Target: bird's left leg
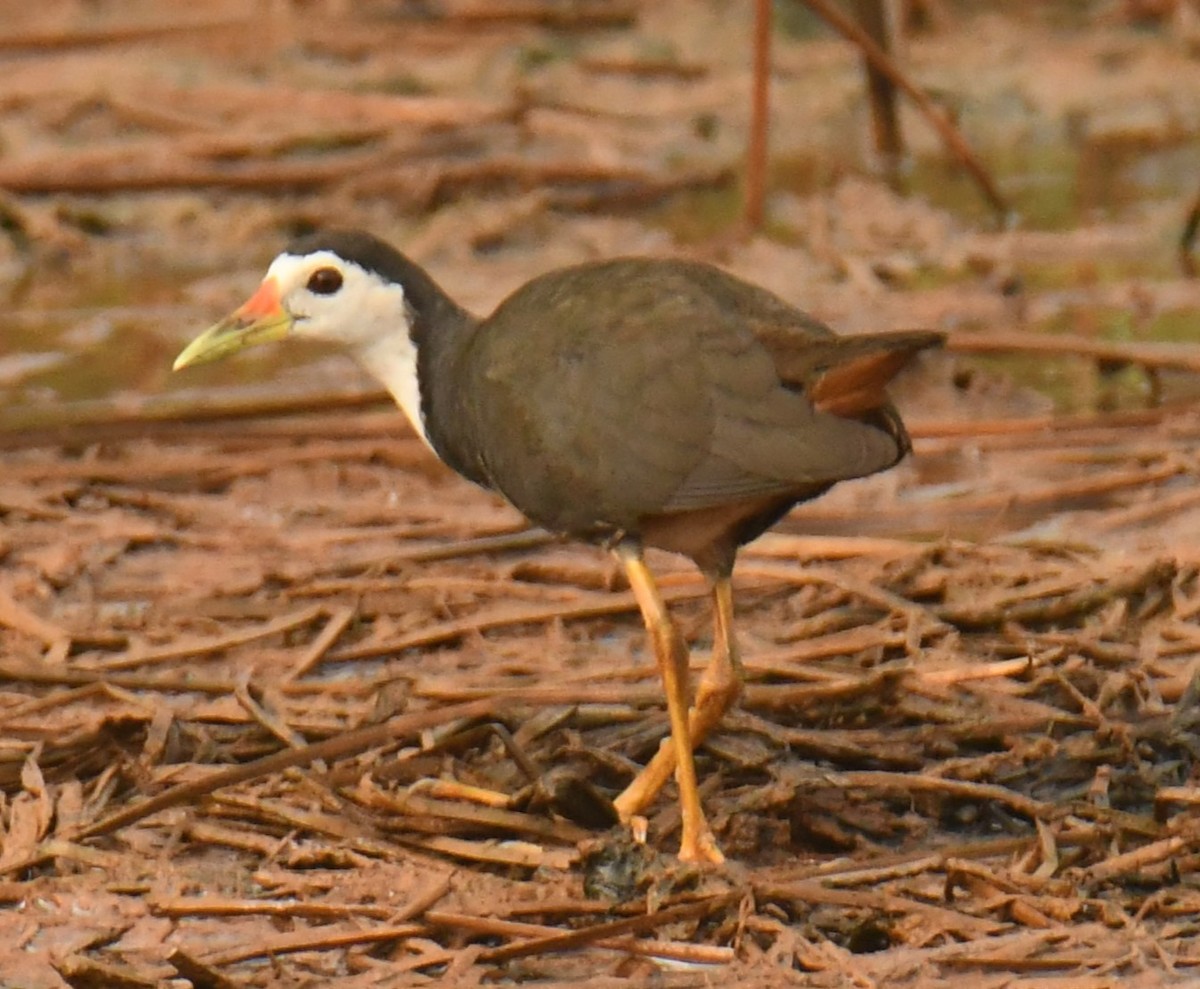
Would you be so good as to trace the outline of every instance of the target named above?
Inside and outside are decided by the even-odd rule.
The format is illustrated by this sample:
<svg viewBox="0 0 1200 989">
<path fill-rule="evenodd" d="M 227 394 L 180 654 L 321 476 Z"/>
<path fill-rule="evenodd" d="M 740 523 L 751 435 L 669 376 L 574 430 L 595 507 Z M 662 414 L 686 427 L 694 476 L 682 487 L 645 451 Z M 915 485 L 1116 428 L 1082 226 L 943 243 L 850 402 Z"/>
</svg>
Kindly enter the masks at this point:
<svg viewBox="0 0 1200 989">
<path fill-rule="evenodd" d="M 689 741 L 692 747 L 698 746 L 720 722 L 739 697 L 743 686 L 744 672 L 737 646 L 733 625 L 733 602 L 731 576 L 724 572 L 714 578 L 712 588 L 714 627 L 713 653 L 699 684 L 695 706 L 689 711 L 688 726 Z M 676 766 L 676 747 L 673 740 L 668 740 L 614 802 L 622 821 L 643 811 L 669 779 Z"/>
<path fill-rule="evenodd" d="M 719 863 L 724 860 L 703 813 L 699 795 L 689 730 L 688 695 L 688 654 L 686 646 L 673 622 L 637 544 L 626 541 L 617 545 L 616 552 L 624 566 L 651 640 L 665 691 L 671 730 L 671 741 L 665 741 L 656 758 L 668 749 L 682 753 L 677 761 L 672 755 L 666 777 L 676 767 L 682 823 L 680 855 L 680 860 Z M 654 795 L 641 799 L 629 795 L 645 774 L 645 769 L 614 803 L 621 820 L 627 821 Z"/>
</svg>

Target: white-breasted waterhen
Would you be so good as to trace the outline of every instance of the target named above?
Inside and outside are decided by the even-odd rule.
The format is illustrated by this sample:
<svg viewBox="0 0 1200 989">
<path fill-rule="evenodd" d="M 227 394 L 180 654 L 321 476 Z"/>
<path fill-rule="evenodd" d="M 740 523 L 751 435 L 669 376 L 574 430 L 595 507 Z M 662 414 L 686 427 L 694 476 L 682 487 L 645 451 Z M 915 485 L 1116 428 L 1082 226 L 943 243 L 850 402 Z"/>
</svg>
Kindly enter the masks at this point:
<svg viewBox="0 0 1200 989">
<path fill-rule="evenodd" d="M 672 738 L 614 802 L 622 821 L 640 814 L 675 770 L 682 809 L 681 860 L 718 862 L 723 859 L 701 809 L 692 752 L 721 719 L 740 693 L 742 673 L 733 630 L 732 570 L 737 549 L 769 528 L 795 504 L 823 493 L 836 482 L 885 470 L 909 452 L 909 439 L 884 387 L 917 352 L 941 342 L 940 334 L 920 331 L 844 337 L 768 292 L 706 264 L 682 260 L 631 258 L 581 264 L 539 276 L 514 292 L 483 320 L 460 308 L 419 266 L 377 238 L 357 231 L 332 231 L 300 238 L 274 260 L 258 290 L 243 306 L 192 342 L 174 362 L 177 369 L 227 356 L 249 345 L 294 335 L 338 342 L 387 387 L 432 452 L 461 475 L 504 496 L 534 523 L 554 532 L 609 545 L 623 564 L 649 633 L 665 689 Z M 642 558 L 647 545 L 689 556 L 711 582 L 715 646 L 689 711 L 688 652 Z"/>
</svg>

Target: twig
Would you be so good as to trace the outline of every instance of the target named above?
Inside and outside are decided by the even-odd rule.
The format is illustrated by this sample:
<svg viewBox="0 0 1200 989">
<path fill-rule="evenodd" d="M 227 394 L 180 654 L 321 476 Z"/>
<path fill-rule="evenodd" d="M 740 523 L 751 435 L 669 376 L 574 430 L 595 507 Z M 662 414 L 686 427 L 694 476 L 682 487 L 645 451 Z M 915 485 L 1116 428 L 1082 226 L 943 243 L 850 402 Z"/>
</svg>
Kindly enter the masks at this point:
<svg viewBox="0 0 1200 989">
<path fill-rule="evenodd" d="M 294 749 L 302 749 L 305 743 L 303 736 L 294 730 L 272 712 L 267 710 L 252 697 L 249 690 L 249 679 L 250 671 L 247 670 L 239 679 L 233 692 L 234 698 L 251 719 L 284 744 Z"/>
<path fill-rule="evenodd" d="M 63 691 L 52 692 L 46 695 L 15 706 L 6 710 L 0 710 L 0 726 L 4 726 L 43 712 L 95 697 L 104 695 L 109 684 L 99 680 Z"/>
<path fill-rule="evenodd" d="M 764 562 L 755 562 L 740 568 L 739 572 L 746 576 L 765 577 L 797 585 L 826 584 L 843 590 L 887 612 L 894 612 L 904 616 L 910 621 L 935 626 L 942 624 L 938 619 L 922 606 L 888 591 L 829 568 L 814 566 L 803 566 Z"/>
<path fill-rule="evenodd" d="M 710 71 L 709 65 L 696 62 L 683 62 L 672 58 L 598 56 L 582 56 L 575 61 L 578 67 L 589 72 L 625 75 L 646 78 L 657 78 L 664 77 L 690 81 L 706 77 Z"/>
<path fill-rule="evenodd" d="M 88 28 L 75 27 L 64 29 L 31 30 L 22 32 L 6 31 L 0 38 L 0 52 L 10 53 L 60 51 L 67 49 L 115 44 L 126 44 L 150 41 L 173 37 L 184 37 L 195 43 L 195 33 L 206 31 L 244 31 L 252 27 L 253 21 L 245 18 L 209 18 L 184 19 L 155 24 L 135 24 Z"/>
<path fill-rule="evenodd" d="M 771 62 L 770 46 L 772 22 L 772 0 L 755 0 L 752 48 L 752 93 L 748 143 L 746 152 L 744 222 L 747 232 L 758 232 L 764 223 L 769 129 L 769 101 Z"/>
<path fill-rule="evenodd" d="M 368 799 L 373 806 L 395 813 L 418 818 L 440 818 L 472 825 L 513 832 L 573 845 L 589 837 L 588 831 L 566 820 L 553 819 L 492 806 L 485 806 L 464 801 L 451 801 L 426 798 L 410 790 L 393 793 L 373 792 Z"/>
<path fill-rule="evenodd" d="M 996 332 L 991 330 L 986 334 L 970 332 L 951 333 L 947 338 L 945 348 L 952 353 L 977 354 L 1011 353 L 1015 352 L 1087 357 L 1108 363 L 1134 364 L 1150 370 L 1177 370 L 1200 373 L 1200 347 L 1190 344 L 1162 343 L 1128 343 L 1078 336 L 1015 331 Z"/>
<path fill-rule="evenodd" d="M 344 460 L 361 460 L 385 453 L 392 462 L 428 463 L 428 453 L 420 453 L 415 445 L 371 439 L 358 442 L 313 442 L 302 447 L 261 449 L 251 454 L 229 454 L 216 460 L 208 453 L 174 454 L 160 450 L 153 456 L 140 457 L 132 456 L 120 461 L 59 461 L 51 463 L 20 463 L 7 466 L 6 473 L 13 481 L 86 480 L 135 484 L 148 484 L 167 478 L 185 476 L 215 487 L 230 479 L 268 473 L 285 465 Z"/>
<path fill-rule="evenodd" d="M 1155 805 L 1161 804 L 1176 803 L 1188 806 L 1200 806 L 1200 787 L 1192 786 L 1172 786 L 1160 788 L 1155 794 Z"/>
<path fill-rule="evenodd" d="M 829 0 L 805 0 L 806 4 L 836 30 L 858 47 L 867 61 L 908 95 L 919 111 L 939 134 L 946 145 L 973 177 L 995 212 L 1002 218 L 1012 210 L 988 172 L 959 131 L 928 95 L 911 81 L 904 72 L 870 37 L 862 28 Z"/>
<path fill-rule="evenodd" d="M 644 956 L 654 957 L 695 964 L 726 964 L 734 961 L 734 952 L 732 948 L 722 946 L 636 939 L 629 937 L 608 937 L 591 941 L 589 946 Z M 431 924 L 488 936 L 536 938 L 544 941 L 556 939 L 562 936 L 561 930 L 545 925 L 506 920 L 489 916 L 478 916 L 440 911 L 427 914 L 425 919 Z"/>
<path fill-rule="evenodd" d="M 391 402 L 382 388 L 344 392 L 298 393 L 275 397 L 211 396 L 201 401 L 168 399 L 138 400 L 130 411 L 131 400 L 96 400 L 68 404 L 49 417 L 39 408 L 35 419 L 26 418 L 17 410 L 6 410 L 0 421 L 0 450 L 25 449 L 79 443 L 109 442 L 148 437 L 162 439 L 177 436 L 230 438 L 229 421 L 252 420 L 245 428 L 253 435 L 314 435 L 315 415 L 329 434 L 329 413 L 370 408 Z M 387 430 L 401 437 L 408 428 L 403 417 L 391 411 L 385 413 Z M 366 420 L 374 426 L 385 420 L 368 412 Z M 269 417 L 295 416 L 295 420 L 274 422 Z"/>
<path fill-rule="evenodd" d="M 325 920 L 342 920 L 360 916 L 380 920 L 395 919 L 395 908 L 364 903 L 336 903 L 321 901 L 258 899 L 235 899 L 206 894 L 198 896 L 189 896 L 150 900 L 147 905 L 151 913 L 158 916 L 175 918 L 188 917 L 231 917 L 254 916 L 292 917 Z"/>
<path fill-rule="evenodd" d="M 421 547 L 399 547 L 395 553 L 389 555 L 388 559 L 418 562 L 430 562 L 462 558 L 479 555 L 493 555 L 539 548 L 557 542 L 560 538 L 540 529 L 533 528 L 492 536 L 486 536 L 460 540 L 442 541 L 433 545 Z"/>
<path fill-rule="evenodd" d="M 179 976 L 191 984 L 194 989 L 238 989 L 242 984 L 226 976 L 197 958 L 182 948 L 174 948 L 166 960 L 175 970 Z"/>
<path fill-rule="evenodd" d="M 1094 611 L 1110 601 L 1129 597 L 1157 583 L 1165 583 L 1174 575 L 1174 568 L 1167 560 L 1153 560 L 1138 569 L 1129 568 L 1105 581 L 1097 581 L 1073 591 L 1035 600 L 1017 599 L 1010 593 L 996 599 L 943 605 L 934 609 L 941 618 L 961 628 L 978 628 L 1002 625 L 1009 622 L 1022 623 L 1046 622 L 1063 619 L 1072 615 Z"/>
<path fill-rule="evenodd" d="M 442 22 L 470 26 L 517 23 L 531 23 L 562 30 L 588 30 L 598 28 L 628 27 L 636 21 L 639 6 L 630 0 L 581 0 L 565 7 L 557 3 L 534 0 L 476 0 L 452 4 L 437 18 Z"/>
<path fill-rule="evenodd" d="M 70 640 L 70 634 L 63 629 L 37 615 L 11 597 L 4 589 L 0 587 L 0 624 L 14 629 L 39 640 L 47 647 L 52 648 Z"/>
<path fill-rule="evenodd" d="M 1171 406 L 1165 405 L 1155 409 L 1126 410 L 1108 413 L 1091 413 L 1079 415 L 1050 415 L 1000 419 L 950 420 L 914 420 L 908 423 L 910 435 L 921 442 L 921 448 L 936 450 L 943 448 L 928 441 L 935 439 L 957 440 L 962 437 L 997 438 L 1000 442 L 988 444 L 988 448 L 1003 448 L 1006 442 L 1023 447 L 1040 439 L 1056 448 L 1077 438 L 1065 434 L 1082 433 L 1084 437 L 1079 443 L 1102 442 L 1101 435 L 1106 433 L 1111 440 L 1117 431 L 1157 425 L 1175 414 L 1190 412 L 1192 403 Z M 946 449 L 961 449 L 961 442 L 944 444 Z"/>
<path fill-rule="evenodd" d="M 277 856 L 279 843 L 277 838 L 258 831 L 235 828 L 205 820 L 193 820 L 186 825 L 184 833 L 189 840 L 197 844 L 222 846 L 266 858 L 273 858 Z"/>
<path fill-rule="evenodd" d="M 221 696 L 230 694 L 236 685 L 231 681 L 200 679 L 191 680 L 187 674 L 160 676 L 114 673 L 66 668 L 48 668 L 41 664 L 7 663 L 0 661 L 0 680 L 31 684 L 76 686 L 111 685 L 130 690 L 175 693 L 197 693 Z"/>
<path fill-rule="evenodd" d="M 1192 829 L 1189 833 L 1174 835 L 1099 861 L 1086 870 L 1086 878 L 1093 883 L 1102 883 L 1120 876 L 1135 872 L 1168 859 L 1182 852 L 1195 849 L 1196 831 Z"/>
<path fill-rule="evenodd" d="M 453 872 L 446 875 L 434 878 L 427 886 L 415 893 L 403 907 L 392 916 L 393 923 L 412 920 L 423 915 L 431 908 L 443 899 L 451 889 Z"/>
<path fill-rule="evenodd" d="M 725 165 L 697 167 L 676 173 L 625 166 L 600 164 L 584 160 L 537 161 L 508 155 L 462 163 L 443 161 L 432 171 L 427 167 L 364 170 L 352 189 L 358 194 L 402 196 L 412 204 L 431 210 L 473 190 L 503 187 L 544 193 L 550 206 L 562 209 L 593 209 L 600 205 L 650 203 L 684 190 L 725 187 L 733 178 L 733 171 Z"/>
<path fill-rule="evenodd" d="M 147 650 L 131 650 L 127 653 L 92 664 L 91 669 L 107 671 L 117 671 L 155 663 L 198 656 L 229 649 L 310 624 L 323 613 L 323 606 L 310 606 L 255 627 L 199 641 L 176 643 L 163 648 Z"/>
<path fill-rule="evenodd" d="M 320 663 L 323 658 L 355 617 L 355 609 L 351 607 L 342 607 L 334 609 L 321 633 L 297 660 L 284 677 L 284 681 L 293 681 L 304 676 Z"/>
<path fill-rule="evenodd" d="M 852 771 L 814 774 L 808 771 L 792 780 L 797 787 L 816 788 L 831 786 L 853 790 L 877 788 L 891 791 L 914 792 L 925 792 L 992 803 L 999 803 L 1032 820 L 1053 816 L 1056 811 L 1055 805 L 1030 798 L 1002 786 L 914 774 L 879 771 Z"/>
<path fill-rule="evenodd" d="M 248 946 L 213 953 L 203 957 L 204 963 L 211 966 L 228 965 L 258 957 L 270 957 L 304 951 L 315 951 L 424 936 L 428 935 L 428 926 L 421 924 L 406 923 L 365 929 L 331 931 L 326 927 L 291 932 L 273 937 L 260 939 Z"/>
<path fill-rule="evenodd" d="M 318 189 L 381 167 L 387 159 L 378 152 L 343 154 L 308 160 L 256 162 L 219 165 L 167 156 L 143 161 L 112 163 L 102 169 L 90 160 L 78 161 L 59 155 L 47 160 L 19 160 L 0 163 L 0 188 L 16 193 L 35 195 L 70 193 L 91 195 L 131 191 L 145 192 L 158 190 L 216 188 L 275 193 Z"/>
<path fill-rule="evenodd" d="M 330 662 L 346 662 L 397 654 L 406 650 L 454 641 L 469 634 L 520 625 L 535 625 L 558 620 L 576 620 L 636 612 L 637 604 L 632 593 L 624 592 L 616 594 L 594 594 L 580 595 L 579 599 L 565 604 L 559 603 L 541 607 L 501 607 L 471 617 L 446 622 L 384 642 L 373 642 L 340 650 L 325 657 Z M 663 588 L 663 597 L 669 602 L 703 597 L 708 592 L 698 581 L 694 586 Z"/>
<path fill-rule="evenodd" d="M 1013 659 L 984 663 L 964 664 L 945 669 L 930 669 L 914 668 L 909 675 L 928 682 L 943 686 L 1000 677 L 1019 676 L 1029 671 L 1035 665 L 1033 659 L 1027 655 Z"/>
<path fill-rule="evenodd" d="M 74 989 L 154 989 L 162 984 L 154 975 L 142 973 L 126 964 L 100 962 L 80 955 L 69 955 L 55 963 L 54 968 L 66 983 Z"/>
<path fill-rule="evenodd" d="M 356 125 L 385 124 L 394 132 L 403 129 L 439 130 L 455 127 L 478 127 L 490 122 L 504 121 L 511 117 L 512 108 L 504 102 L 491 99 L 474 99 L 433 95 L 407 95 L 360 91 L 344 87 L 313 88 L 289 85 L 269 85 L 229 82 L 157 92 L 155 97 L 164 103 L 176 102 L 189 107 L 220 107 L 227 113 L 259 114 L 267 111 L 282 112 L 287 120 L 329 121 L 341 124 L 352 120 Z"/>
<path fill-rule="evenodd" d="M 547 849 L 532 843 L 520 841 L 498 841 L 490 839 L 479 841 L 473 841 L 446 835 L 432 835 L 410 843 L 420 848 L 471 861 L 561 871 L 569 870 L 578 862 L 579 853 L 573 849 Z"/>
<path fill-rule="evenodd" d="M 644 915 L 591 926 L 565 933 L 561 933 L 488 950 L 481 954 L 481 960 L 495 962 L 533 955 L 562 951 L 593 944 L 597 941 L 628 934 L 638 934 L 686 919 L 699 918 L 718 908 L 741 898 L 741 892 L 713 896 L 695 903 L 688 903 Z M 433 924 L 437 914 L 426 914 L 426 919 Z"/>
<path fill-rule="evenodd" d="M 900 162 L 904 154 L 904 141 L 897 110 L 896 89 L 890 78 L 864 57 L 872 120 L 872 128 L 876 153 L 880 156 L 889 183 L 896 187 L 898 179 Z M 891 57 L 895 33 L 890 22 L 888 0 L 856 0 L 854 7 L 861 26 L 882 52 Z"/>
<path fill-rule="evenodd" d="M 381 724 L 352 731 L 297 749 L 284 750 L 248 763 L 220 770 L 203 779 L 177 785 L 155 796 L 126 808 L 83 828 L 73 836 L 77 840 L 105 835 L 161 811 L 212 793 L 216 790 L 298 766 L 310 764 L 318 760 L 333 761 L 460 718 L 474 718 L 493 714 L 494 702 L 489 699 L 479 699 L 456 705 L 401 715 Z"/>
<path fill-rule="evenodd" d="M 906 540 L 848 536 L 810 536 L 770 532 L 744 547 L 739 554 L 739 559 L 767 558 L 772 559 L 787 559 L 795 561 L 852 559 L 863 557 L 898 558 L 926 551 L 926 546 Z"/>
<path fill-rule="evenodd" d="M 946 930 L 984 939 L 1006 928 L 1004 923 L 925 903 L 877 889 L 855 890 L 832 888 L 826 883 L 813 880 L 805 880 L 796 883 L 755 885 L 755 895 L 759 900 L 791 902 L 809 905 L 824 904 L 903 916 L 916 915 Z M 915 875 L 930 871 L 938 867 L 940 860 L 934 857 L 915 863 L 905 875 Z M 898 877 L 895 872 L 879 876 L 877 883 Z M 860 885 L 871 885 L 872 880 L 864 875 Z"/>
<path fill-rule="evenodd" d="M 977 968 L 1001 972 L 1033 972 L 1056 971 L 1087 968 L 1093 960 L 1089 953 L 1072 955 L 1058 955 L 1041 958 L 1015 954 L 971 955 L 951 956 L 940 959 L 940 963 L 956 969 Z M 1113 984 L 1108 978 L 1097 978 L 1094 982 L 1085 978 L 1071 977 L 1072 989 L 1105 989 Z"/>
<path fill-rule="evenodd" d="M 817 684 L 749 684 L 745 690 L 745 703 L 747 707 L 763 710 L 789 710 L 801 705 L 818 703 L 822 701 L 844 700 L 865 695 L 879 694 L 887 686 L 901 681 L 904 670 L 892 668 L 882 668 L 859 677 L 846 677 L 835 681 Z"/>
</svg>

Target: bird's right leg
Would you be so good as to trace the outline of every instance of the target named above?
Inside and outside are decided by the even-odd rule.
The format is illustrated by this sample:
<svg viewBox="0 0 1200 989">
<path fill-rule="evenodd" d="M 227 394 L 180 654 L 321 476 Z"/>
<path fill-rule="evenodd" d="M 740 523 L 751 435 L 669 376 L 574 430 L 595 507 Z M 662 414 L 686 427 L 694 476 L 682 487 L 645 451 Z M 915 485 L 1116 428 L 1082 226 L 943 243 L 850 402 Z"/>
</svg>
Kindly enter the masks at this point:
<svg viewBox="0 0 1200 989">
<path fill-rule="evenodd" d="M 741 694 L 744 675 L 733 627 L 733 609 L 732 586 L 729 575 L 719 575 L 714 579 L 712 588 L 714 627 L 713 653 L 700 681 L 695 706 L 689 711 L 688 728 L 689 743 L 697 747 L 719 723 Z M 642 812 L 670 778 L 676 767 L 676 746 L 673 739 L 666 742 L 632 782 L 614 801 L 622 821 Z"/>
<path fill-rule="evenodd" d="M 665 691 L 672 738 L 662 746 L 655 758 L 656 762 L 666 751 L 671 751 L 665 778 L 669 778 L 672 769 L 676 770 L 682 821 L 682 832 L 679 856 L 680 860 L 719 863 L 724 860 L 704 815 L 699 796 L 689 727 L 688 704 L 688 650 L 673 622 L 637 544 L 626 541 L 617 545 L 616 552 L 624 567 L 651 640 Z M 644 769 L 614 803 L 622 821 L 627 821 L 650 801 L 661 785 L 660 781 L 648 795 L 637 793 L 639 782 L 647 775 Z"/>
</svg>

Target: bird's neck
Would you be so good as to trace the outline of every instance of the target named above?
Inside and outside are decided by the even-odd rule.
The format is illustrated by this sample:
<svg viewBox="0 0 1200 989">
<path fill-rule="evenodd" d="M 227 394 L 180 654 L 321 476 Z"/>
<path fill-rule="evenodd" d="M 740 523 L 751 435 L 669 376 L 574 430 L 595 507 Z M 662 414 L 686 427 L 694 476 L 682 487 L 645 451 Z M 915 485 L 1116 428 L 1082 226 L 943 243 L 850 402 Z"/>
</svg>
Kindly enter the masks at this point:
<svg viewBox="0 0 1200 989">
<path fill-rule="evenodd" d="M 364 369 L 384 385 L 403 412 L 420 439 L 432 447 L 426 424 L 425 404 L 418 378 L 418 356 L 417 349 L 402 323 L 398 330 L 394 329 L 353 350 L 353 355 Z"/>
<path fill-rule="evenodd" d="M 414 294 L 410 291 L 400 327 L 376 336 L 355 353 L 360 363 L 387 388 L 421 439 L 450 467 L 479 484 L 487 485 L 472 439 L 473 433 L 463 421 L 463 401 L 457 387 L 459 362 L 480 321 L 429 281 Z"/>
<path fill-rule="evenodd" d="M 463 391 L 462 362 L 480 325 L 479 319 L 446 297 L 437 315 L 422 312 L 413 325 L 412 337 L 418 343 L 417 364 L 427 441 L 439 458 L 454 470 L 482 486 L 489 487 L 469 416 L 471 410 Z"/>
</svg>

